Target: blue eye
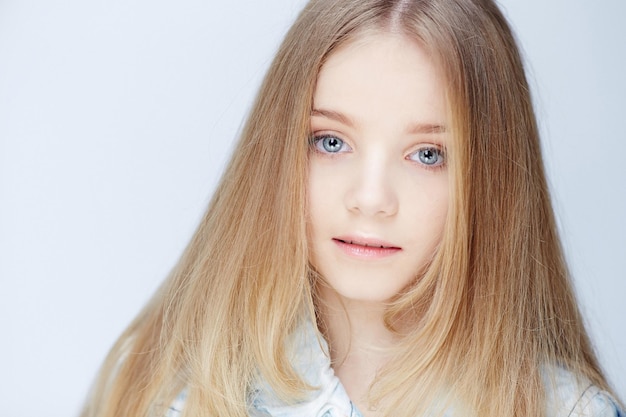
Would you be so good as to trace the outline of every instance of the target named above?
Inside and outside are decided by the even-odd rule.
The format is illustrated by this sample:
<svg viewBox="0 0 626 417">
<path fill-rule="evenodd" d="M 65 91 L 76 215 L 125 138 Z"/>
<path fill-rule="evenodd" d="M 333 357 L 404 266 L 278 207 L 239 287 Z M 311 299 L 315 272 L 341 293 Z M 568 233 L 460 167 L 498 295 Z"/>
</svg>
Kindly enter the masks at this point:
<svg viewBox="0 0 626 417">
<path fill-rule="evenodd" d="M 430 146 L 422 148 L 411 154 L 408 158 L 413 161 L 418 162 L 429 167 L 437 167 L 445 163 L 445 156 L 443 150 L 437 147 Z"/>
<path fill-rule="evenodd" d="M 331 135 L 323 135 L 319 136 L 312 137 L 312 144 L 316 150 L 322 153 L 337 153 L 350 151 L 351 149 L 343 140 L 335 136 Z"/>
</svg>

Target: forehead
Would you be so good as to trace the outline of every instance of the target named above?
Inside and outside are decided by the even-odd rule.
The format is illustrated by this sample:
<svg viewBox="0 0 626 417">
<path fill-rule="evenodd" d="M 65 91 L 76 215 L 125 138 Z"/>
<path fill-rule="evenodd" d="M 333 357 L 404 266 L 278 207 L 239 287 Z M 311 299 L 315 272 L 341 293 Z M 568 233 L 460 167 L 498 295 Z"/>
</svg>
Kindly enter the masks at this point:
<svg viewBox="0 0 626 417">
<path fill-rule="evenodd" d="M 440 74 L 426 50 L 416 41 L 402 34 L 383 32 L 368 32 L 349 41 L 331 54 L 326 60 L 319 73 L 314 98 L 314 109 L 326 109 L 343 113 L 370 121 L 391 118 L 388 123 L 428 123 L 445 125 L 447 118 L 444 84 Z"/>
</svg>

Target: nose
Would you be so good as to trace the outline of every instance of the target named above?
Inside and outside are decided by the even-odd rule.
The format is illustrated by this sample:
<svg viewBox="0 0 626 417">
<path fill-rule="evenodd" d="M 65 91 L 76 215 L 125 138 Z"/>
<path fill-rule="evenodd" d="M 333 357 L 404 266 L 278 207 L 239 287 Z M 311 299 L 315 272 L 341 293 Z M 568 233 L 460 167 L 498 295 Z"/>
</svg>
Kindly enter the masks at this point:
<svg viewBox="0 0 626 417">
<path fill-rule="evenodd" d="M 352 212 L 367 216 L 384 218 L 395 215 L 399 209 L 398 197 L 394 182 L 394 178 L 392 170 L 381 158 L 373 158 L 362 162 L 359 166 L 354 167 L 350 184 L 345 195 L 345 204 L 347 209 Z"/>
</svg>

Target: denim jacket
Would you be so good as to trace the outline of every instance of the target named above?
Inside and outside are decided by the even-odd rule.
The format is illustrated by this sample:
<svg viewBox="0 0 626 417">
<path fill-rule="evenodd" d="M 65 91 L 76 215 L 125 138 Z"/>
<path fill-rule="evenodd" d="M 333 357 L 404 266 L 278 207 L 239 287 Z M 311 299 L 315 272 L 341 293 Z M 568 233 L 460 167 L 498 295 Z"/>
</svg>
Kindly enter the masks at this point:
<svg viewBox="0 0 626 417">
<path fill-rule="evenodd" d="M 332 370 L 326 343 L 317 333 L 312 323 L 308 322 L 295 334 L 295 357 L 292 362 L 295 368 L 310 385 L 320 387 L 320 389 L 311 393 L 306 401 L 289 405 L 280 400 L 273 392 L 270 386 L 262 381 L 256 384 L 250 394 L 248 414 L 252 417 L 363 417 L 348 396 L 344 388 Z M 626 415 L 608 393 L 591 384 L 581 382 L 565 369 L 558 367 L 552 367 L 544 372 L 544 378 L 546 385 L 547 417 L 626 417 Z M 183 390 L 171 405 L 165 417 L 180 417 L 187 395 Z M 450 410 L 445 413 L 445 417 L 454 417 L 454 412 Z"/>
</svg>

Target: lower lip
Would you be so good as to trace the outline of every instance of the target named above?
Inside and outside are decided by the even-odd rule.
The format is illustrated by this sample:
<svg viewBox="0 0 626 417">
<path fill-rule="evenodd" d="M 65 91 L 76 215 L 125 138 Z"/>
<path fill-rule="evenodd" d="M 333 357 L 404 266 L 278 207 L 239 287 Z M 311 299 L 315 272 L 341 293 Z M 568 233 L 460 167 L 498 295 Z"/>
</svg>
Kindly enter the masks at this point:
<svg viewBox="0 0 626 417">
<path fill-rule="evenodd" d="M 381 259 L 389 257 L 401 251 L 401 248 L 394 247 L 386 248 L 365 246 L 347 243 L 339 240 L 333 239 L 333 242 L 346 254 L 352 257 L 363 259 Z"/>
</svg>

